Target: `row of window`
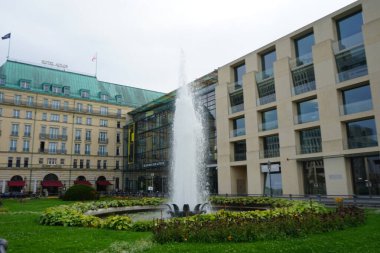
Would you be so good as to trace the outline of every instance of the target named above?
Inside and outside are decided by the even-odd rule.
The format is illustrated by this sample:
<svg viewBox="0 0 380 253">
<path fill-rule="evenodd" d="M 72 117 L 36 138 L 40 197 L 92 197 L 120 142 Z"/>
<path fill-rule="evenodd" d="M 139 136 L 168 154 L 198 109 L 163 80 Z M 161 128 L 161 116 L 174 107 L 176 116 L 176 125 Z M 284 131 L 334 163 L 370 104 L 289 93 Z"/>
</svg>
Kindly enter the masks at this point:
<svg viewBox="0 0 380 253">
<path fill-rule="evenodd" d="M 23 165 L 21 165 L 21 157 L 16 157 L 15 159 L 12 157 L 8 157 L 7 167 L 10 168 L 14 167 L 18 168 L 22 167 L 27 168 L 29 167 L 29 158 L 27 157 L 22 158 L 24 159 Z M 73 162 L 72 167 L 75 169 L 79 168 L 82 169 L 84 168 L 89 169 L 91 168 L 91 162 L 88 158 L 87 160 L 81 159 L 73 159 Z M 65 165 L 65 159 L 50 158 L 46 158 L 46 164 L 54 166 L 55 165 Z M 97 160 L 97 169 L 107 169 L 107 160 L 103 160 L 103 164 L 101 160 Z M 115 161 L 115 169 L 120 169 L 120 161 L 116 160 L 118 161 Z M 44 164 L 44 158 L 39 158 L 39 163 L 40 165 Z"/>
</svg>

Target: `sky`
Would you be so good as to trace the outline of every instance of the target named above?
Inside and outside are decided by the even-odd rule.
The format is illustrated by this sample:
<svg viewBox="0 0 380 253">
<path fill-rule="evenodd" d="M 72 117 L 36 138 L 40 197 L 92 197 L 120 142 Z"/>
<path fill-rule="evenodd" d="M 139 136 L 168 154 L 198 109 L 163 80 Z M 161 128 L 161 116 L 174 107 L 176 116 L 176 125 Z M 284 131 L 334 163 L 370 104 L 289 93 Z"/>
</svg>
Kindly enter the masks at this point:
<svg viewBox="0 0 380 253">
<path fill-rule="evenodd" d="M 67 70 L 94 75 L 96 70 L 96 62 L 92 60 L 97 52 L 97 76 L 99 80 L 151 90 L 166 92 L 176 89 L 179 84 L 180 54 L 184 52 L 185 57 L 186 80 L 190 82 L 236 59 L 327 15 L 355 1 L 352 0 L 219 0 L 63 0 L 0 0 L 0 37 L 11 32 L 10 59 L 39 64 L 45 61 L 68 65 Z M 5 62 L 8 52 L 8 40 L 0 40 L 0 63 Z"/>
</svg>

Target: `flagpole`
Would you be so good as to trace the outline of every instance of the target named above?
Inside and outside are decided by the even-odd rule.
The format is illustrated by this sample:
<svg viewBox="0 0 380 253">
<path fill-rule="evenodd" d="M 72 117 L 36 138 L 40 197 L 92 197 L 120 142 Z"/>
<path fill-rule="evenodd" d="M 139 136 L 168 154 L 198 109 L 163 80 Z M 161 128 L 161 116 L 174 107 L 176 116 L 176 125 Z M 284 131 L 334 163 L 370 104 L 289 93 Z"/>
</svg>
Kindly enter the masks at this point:
<svg viewBox="0 0 380 253">
<path fill-rule="evenodd" d="M 10 52 L 10 48 L 11 36 L 9 39 L 8 47 L 8 51 L 7 60 L 9 59 Z"/>
</svg>

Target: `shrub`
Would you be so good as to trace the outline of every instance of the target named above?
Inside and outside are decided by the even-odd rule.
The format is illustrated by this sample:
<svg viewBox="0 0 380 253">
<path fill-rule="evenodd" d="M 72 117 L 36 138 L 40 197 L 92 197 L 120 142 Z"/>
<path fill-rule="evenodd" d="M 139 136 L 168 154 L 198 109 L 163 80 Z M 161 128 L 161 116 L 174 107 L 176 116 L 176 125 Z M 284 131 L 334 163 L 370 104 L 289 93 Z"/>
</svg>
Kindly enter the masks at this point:
<svg viewBox="0 0 380 253">
<path fill-rule="evenodd" d="M 132 223 L 131 217 L 130 219 L 128 216 L 121 216 L 115 215 L 117 216 L 110 216 L 108 217 L 104 220 L 103 221 L 102 227 L 115 230 L 128 230 L 132 227 L 131 223 Z"/>
<path fill-rule="evenodd" d="M 63 200 L 68 201 L 74 201 L 93 200 L 98 199 L 99 196 L 98 195 L 94 188 L 90 187 L 92 186 L 82 185 L 78 184 L 71 187 L 66 191 L 63 197 Z"/>
</svg>

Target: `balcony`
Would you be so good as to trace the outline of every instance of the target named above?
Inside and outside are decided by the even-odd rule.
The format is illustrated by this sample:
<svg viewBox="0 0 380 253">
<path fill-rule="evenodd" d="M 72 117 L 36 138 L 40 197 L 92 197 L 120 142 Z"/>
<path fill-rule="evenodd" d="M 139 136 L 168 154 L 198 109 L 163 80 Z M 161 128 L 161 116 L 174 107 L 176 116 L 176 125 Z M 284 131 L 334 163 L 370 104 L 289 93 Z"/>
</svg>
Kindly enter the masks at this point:
<svg viewBox="0 0 380 253">
<path fill-rule="evenodd" d="M 98 143 L 103 144 L 108 144 L 109 139 L 107 138 L 98 138 Z"/>
<path fill-rule="evenodd" d="M 289 62 L 292 74 L 293 83 L 292 92 L 292 96 L 293 96 L 308 92 L 316 89 L 315 77 L 312 54 L 311 53 L 302 56 L 298 58 L 290 60 Z"/>
<path fill-rule="evenodd" d="M 67 150 L 65 149 L 42 149 L 40 148 L 38 152 L 40 153 L 49 154 L 66 154 L 67 152 Z"/>
<path fill-rule="evenodd" d="M 23 152 L 29 152 L 31 150 L 28 148 L 23 148 Z"/>
<path fill-rule="evenodd" d="M 81 136 L 75 136 L 75 141 L 81 141 Z"/>
<path fill-rule="evenodd" d="M 280 155 L 280 150 L 278 149 L 264 149 L 259 152 L 260 159 L 266 158 L 270 158 L 279 157 Z"/>
<path fill-rule="evenodd" d="M 85 140 L 90 142 L 91 140 L 91 136 L 86 136 Z"/>
<path fill-rule="evenodd" d="M 244 111 L 244 105 L 243 103 L 241 104 L 234 105 L 229 107 L 229 114 L 231 114 L 239 112 Z"/>
<path fill-rule="evenodd" d="M 273 68 L 272 68 L 270 69 L 269 69 L 259 72 L 258 71 L 255 75 L 256 82 L 257 84 L 274 78 Z"/>
<path fill-rule="evenodd" d="M 91 155 L 91 152 L 89 151 L 85 151 L 85 155 Z"/>
<path fill-rule="evenodd" d="M 306 113 L 295 116 L 294 117 L 294 123 L 297 124 L 302 124 L 304 123 L 318 121 L 319 119 L 319 112 L 317 111 L 315 112 Z"/>
<path fill-rule="evenodd" d="M 276 129 L 278 128 L 278 121 L 271 121 L 267 122 L 259 124 L 259 131 L 266 131 Z"/>
<path fill-rule="evenodd" d="M 230 131 L 230 135 L 231 139 L 233 137 L 244 136 L 246 133 L 245 128 L 238 128 L 240 129 L 235 129 Z"/>
<path fill-rule="evenodd" d="M 340 106 L 340 115 L 346 115 L 353 114 L 361 112 L 369 111 L 373 109 L 372 100 L 373 99 L 368 99 L 366 100 L 360 101 L 352 103 L 346 104 Z"/>
<path fill-rule="evenodd" d="M 98 156 L 108 156 L 108 152 L 102 151 L 98 151 Z"/>
<path fill-rule="evenodd" d="M 40 133 L 39 137 L 40 139 L 57 140 L 61 140 L 66 141 L 67 139 L 67 135 L 63 135 L 53 134 Z"/>
<path fill-rule="evenodd" d="M 264 96 L 258 98 L 256 102 L 257 106 L 263 105 L 266 104 L 273 102 L 277 101 L 276 100 L 276 95 L 277 94 L 274 93 Z"/>
<path fill-rule="evenodd" d="M 336 78 L 337 82 L 341 82 L 362 76 L 367 75 L 368 73 L 364 46 L 362 33 L 358 33 L 339 41 L 333 42 L 333 47 L 337 68 L 338 73 Z"/>
<path fill-rule="evenodd" d="M 24 137 L 31 137 L 31 133 L 29 132 L 24 132 Z"/>
<path fill-rule="evenodd" d="M 15 136 L 15 137 L 19 136 L 19 132 L 17 131 L 12 131 L 11 134 L 11 136 Z"/>
<path fill-rule="evenodd" d="M 319 139 L 315 141 L 320 143 L 318 144 L 302 144 L 296 148 L 296 153 L 297 155 L 306 154 L 317 153 L 322 152 L 322 145 L 320 144 L 321 140 Z"/>
<path fill-rule="evenodd" d="M 244 161 L 246 161 L 246 152 L 242 153 L 235 153 L 231 154 L 231 162 Z"/>
<path fill-rule="evenodd" d="M 236 82 L 232 83 L 227 86 L 229 94 L 231 94 L 241 92 L 243 91 L 243 85 L 241 81 L 240 82 Z"/>
<path fill-rule="evenodd" d="M 16 152 L 17 151 L 17 147 L 10 147 L 9 150 L 11 152 Z"/>
<path fill-rule="evenodd" d="M 379 146 L 378 145 L 377 135 L 366 135 L 368 136 L 350 137 L 348 138 L 347 143 L 348 144 L 344 145 L 344 149 L 352 149 L 363 148 Z"/>
</svg>

